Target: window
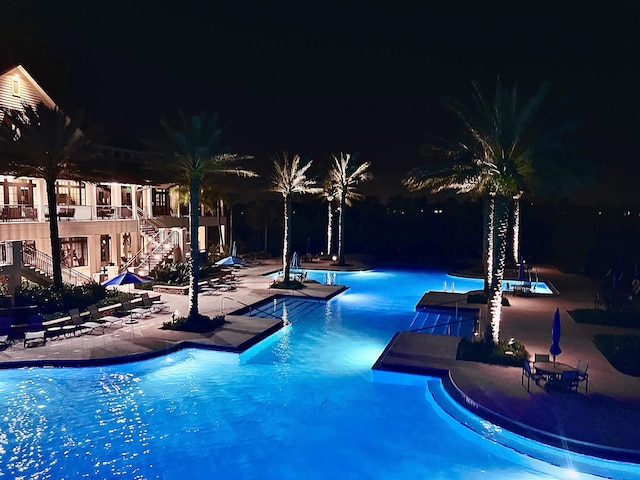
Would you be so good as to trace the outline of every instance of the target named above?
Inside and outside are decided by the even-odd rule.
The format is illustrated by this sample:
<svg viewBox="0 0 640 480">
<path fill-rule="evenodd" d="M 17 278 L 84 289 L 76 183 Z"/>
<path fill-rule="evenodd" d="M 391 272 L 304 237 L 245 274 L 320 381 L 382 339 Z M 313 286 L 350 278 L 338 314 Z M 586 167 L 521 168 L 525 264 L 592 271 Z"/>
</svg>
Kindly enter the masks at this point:
<svg viewBox="0 0 640 480">
<path fill-rule="evenodd" d="M 58 205 L 85 205 L 85 200 L 86 196 L 85 191 L 85 185 L 86 184 L 72 181 L 58 181 L 56 184 L 56 201 Z"/>
<path fill-rule="evenodd" d="M 60 239 L 61 245 L 61 256 L 63 265 L 70 267 L 88 266 L 88 256 L 87 237 L 67 237 Z"/>
<path fill-rule="evenodd" d="M 12 92 L 13 96 L 20 97 L 21 95 L 21 87 L 20 76 L 17 74 L 15 74 L 12 79 Z"/>
</svg>

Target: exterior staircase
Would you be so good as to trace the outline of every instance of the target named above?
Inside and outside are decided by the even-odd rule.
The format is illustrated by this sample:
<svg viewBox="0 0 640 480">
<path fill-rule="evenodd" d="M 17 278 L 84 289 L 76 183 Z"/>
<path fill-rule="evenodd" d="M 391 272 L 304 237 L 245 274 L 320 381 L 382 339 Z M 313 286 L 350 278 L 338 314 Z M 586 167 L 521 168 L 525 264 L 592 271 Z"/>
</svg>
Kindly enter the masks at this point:
<svg viewBox="0 0 640 480">
<path fill-rule="evenodd" d="M 180 237 L 178 232 L 166 228 L 157 220 L 147 215 L 142 209 L 138 208 L 137 212 L 139 220 L 139 230 L 144 239 L 143 244 L 143 248 L 136 253 L 131 259 L 120 267 L 120 271 L 122 272 L 133 268 L 139 276 L 148 276 L 153 269 L 158 265 L 166 261 L 174 252 L 176 246 L 180 246 Z"/>
<path fill-rule="evenodd" d="M 53 284 L 53 266 L 52 257 L 23 243 L 22 246 L 22 258 L 20 268 L 20 273 L 24 278 L 44 286 L 49 286 Z M 62 265 L 62 278 L 64 284 L 77 286 L 92 282 L 91 278 L 72 268 Z"/>
</svg>

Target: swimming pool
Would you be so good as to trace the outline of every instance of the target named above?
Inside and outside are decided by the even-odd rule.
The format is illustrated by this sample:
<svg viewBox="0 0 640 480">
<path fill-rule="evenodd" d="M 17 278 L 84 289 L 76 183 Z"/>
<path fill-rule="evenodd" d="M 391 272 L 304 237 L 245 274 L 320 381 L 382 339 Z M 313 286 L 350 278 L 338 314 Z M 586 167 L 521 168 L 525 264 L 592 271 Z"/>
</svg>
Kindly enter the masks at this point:
<svg viewBox="0 0 640 480">
<path fill-rule="evenodd" d="M 408 324 L 428 273 L 387 271 L 347 274 L 343 279 L 351 288 L 290 325 L 241 355 L 192 349 L 132 364 L 84 368 L 35 368 L 0 371 L 0 470 L 9 478 L 113 478 L 311 478 L 497 478 L 593 478 L 597 477 L 632 478 L 640 476 L 640 467 L 573 454 L 525 440 L 473 416 L 447 398 L 438 379 L 400 374 L 373 375 L 371 367 L 392 335 Z"/>
<path fill-rule="evenodd" d="M 464 277 L 456 275 L 451 275 L 442 271 L 431 271 L 421 276 L 419 285 L 423 292 L 432 291 L 442 291 L 464 293 L 476 290 L 481 290 L 484 288 L 483 279 L 477 278 Z M 304 272 L 308 279 L 317 281 L 323 284 L 346 285 L 352 286 L 344 281 L 347 277 L 350 282 L 357 281 L 359 278 L 365 281 L 368 277 L 362 277 L 354 276 L 354 272 L 340 272 L 324 270 L 301 270 L 297 273 Z M 553 295 L 554 291 L 543 281 L 533 281 L 529 283 L 528 287 L 532 293 L 543 295 Z M 514 287 L 520 287 L 525 283 L 517 280 L 503 280 L 502 285 L 504 292 L 513 291 Z M 272 274 L 273 277 L 281 275 L 281 272 Z M 366 271 L 358 273 L 371 273 L 373 272 Z"/>
</svg>

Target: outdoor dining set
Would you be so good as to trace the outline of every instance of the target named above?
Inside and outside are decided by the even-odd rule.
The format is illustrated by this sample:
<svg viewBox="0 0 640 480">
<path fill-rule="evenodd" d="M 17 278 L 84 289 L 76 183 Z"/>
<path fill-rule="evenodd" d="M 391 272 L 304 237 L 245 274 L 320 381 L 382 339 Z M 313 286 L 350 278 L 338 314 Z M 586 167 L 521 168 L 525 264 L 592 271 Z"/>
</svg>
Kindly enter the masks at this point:
<svg viewBox="0 0 640 480">
<path fill-rule="evenodd" d="M 538 385 L 541 381 L 545 381 L 545 388 L 562 391 L 577 392 L 580 383 L 585 383 L 585 393 L 588 393 L 588 363 L 579 360 L 577 367 L 550 360 L 549 354 L 535 354 L 532 368 L 530 360 L 524 360 L 522 375 L 522 385 L 524 385 L 524 379 L 527 378 L 527 391 L 529 391 L 531 379 Z"/>
</svg>

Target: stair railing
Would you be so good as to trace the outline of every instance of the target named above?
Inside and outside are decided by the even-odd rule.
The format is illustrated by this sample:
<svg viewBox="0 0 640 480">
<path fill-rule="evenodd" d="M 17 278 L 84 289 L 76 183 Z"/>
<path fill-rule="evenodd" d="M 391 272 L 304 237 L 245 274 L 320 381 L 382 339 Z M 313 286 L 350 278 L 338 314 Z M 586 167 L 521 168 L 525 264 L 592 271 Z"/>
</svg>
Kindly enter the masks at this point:
<svg viewBox="0 0 640 480">
<path fill-rule="evenodd" d="M 169 246 L 174 247 L 180 245 L 180 237 L 177 231 L 173 230 L 162 240 L 157 239 L 157 244 L 138 264 L 138 266 L 143 266 L 147 263 L 151 268 L 151 260 L 156 254 L 164 252 L 165 247 Z M 157 235 L 154 235 L 154 239 L 160 236 L 160 232 L 158 232 Z M 151 269 L 149 267 L 149 272 Z M 162 257 L 165 255 L 161 255 Z"/>
<path fill-rule="evenodd" d="M 53 279 L 53 264 L 52 257 L 23 242 L 22 262 L 26 265 L 30 265 L 48 277 Z M 76 286 L 92 282 L 92 278 L 68 266 L 62 265 L 62 279 L 63 283 Z"/>
</svg>

